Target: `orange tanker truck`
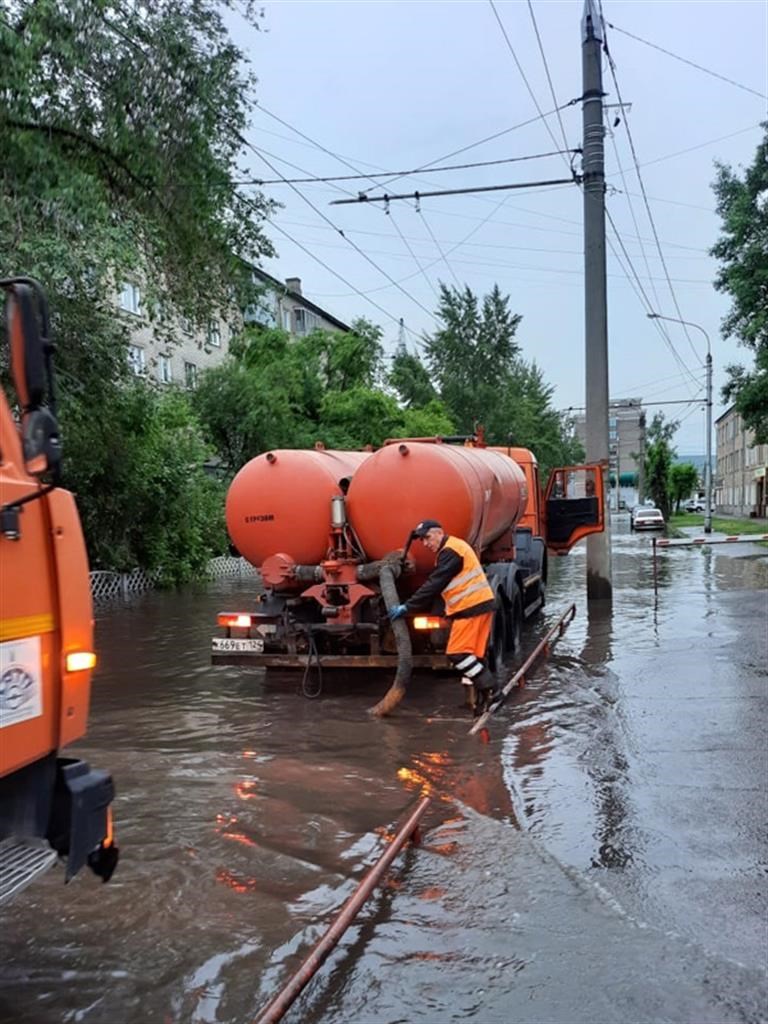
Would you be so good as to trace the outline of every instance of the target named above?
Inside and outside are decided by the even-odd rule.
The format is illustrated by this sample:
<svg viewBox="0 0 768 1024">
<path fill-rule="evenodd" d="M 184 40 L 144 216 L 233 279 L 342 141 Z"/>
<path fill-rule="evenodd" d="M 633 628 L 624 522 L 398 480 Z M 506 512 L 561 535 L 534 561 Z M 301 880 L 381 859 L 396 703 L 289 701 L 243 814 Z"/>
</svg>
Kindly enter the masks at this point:
<svg viewBox="0 0 768 1024">
<path fill-rule="evenodd" d="M 234 547 L 260 571 L 264 589 L 250 609 L 219 613 L 218 622 L 224 632 L 213 639 L 213 664 L 291 668 L 399 668 L 407 657 L 409 668 L 444 670 L 451 666 L 444 652 L 449 624 L 439 613 L 408 616 L 407 651 L 398 640 L 398 623 L 390 623 L 386 608 L 406 600 L 430 574 L 435 558 L 421 545 L 410 546 L 410 532 L 421 519 L 437 519 L 447 532 L 468 542 L 479 557 L 497 599 L 489 655 L 493 667 L 518 646 L 522 623 L 544 606 L 548 553 L 565 554 L 581 537 L 603 530 L 603 476 L 598 465 L 554 469 L 542 492 L 535 455 L 527 449 L 486 447 L 480 434 L 470 438 L 394 439 L 375 452 L 342 452 L 322 449 L 271 451 L 254 458 L 239 471 L 229 489 L 226 504 L 227 527 Z"/>
<path fill-rule="evenodd" d="M 5 322 L 10 351 L 9 367 L 15 395 L 0 389 L 0 903 L 7 901 L 61 857 L 65 859 L 67 881 L 87 863 L 105 882 L 111 876 L 118 859 L 111 828 L 112 779 L 77 758 L 60 756 L 59 750 L 83 736 L 86 730 L 92 669 L 95 663 L 89 569 L 80 522 L 72 495 L 57 485 L 61 452 L 55 409 L 52 357 L 46 299 L 39 285 L 29 278 L 0 279 L 6 297 Z"/>
</svg>

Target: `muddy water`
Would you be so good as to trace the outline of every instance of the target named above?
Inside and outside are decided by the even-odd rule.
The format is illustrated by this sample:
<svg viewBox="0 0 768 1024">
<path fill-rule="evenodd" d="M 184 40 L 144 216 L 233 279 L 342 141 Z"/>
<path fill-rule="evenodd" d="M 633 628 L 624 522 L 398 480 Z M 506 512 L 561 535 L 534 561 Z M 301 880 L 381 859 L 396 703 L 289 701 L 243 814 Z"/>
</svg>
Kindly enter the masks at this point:
<svg viewBox="0 0 768 1024">
<path fill-rule="evenodd" d="M 649 539 L 632 536 L 620 519 L 614 537 L 615 604 L 612 618 L 586 612 L 583 551 L 553 565 L 546 612 L 554 614 L 576 599 L 578 616 L 547 662 L 493 725 L 488 744 L 468 738 L 457 684 L 433 679 L 415 680 L 409 700 L 390 721 L 372 722 L 365 713 L 387 687 L 386 679 L 327 677 L 321 697 L 311 702 L 297 692 L 296 680 L 209 667 L 207 645 L 216 611 L 247 603 L 251 582 L 237 579 L 178 594 L 153 594 L 99 614 L 101 661 L 88 740 L 79 750 L 94 764 L 111 768 L 118 786 L 116 813 L 123 860 L 109 886 L 83 875 L 65 889 L 56 871 L 1 914 L 0 1020 L 20 1022 L 249 1022 L 296 966 L 381 849 L 383 837 L 425 788 L 433 794 L 422 847 L 408 850 L 286 1019 L 293 1022 L 520 1021 L 758 1021 L 766 1019 L 766 777 L 766 552 L 756 547 L 675 551 L 660 558 L 658 595 L 654 595 Z M 539 624 L 524 631 L 527 646 L 543 628 Z"/>
</svg>

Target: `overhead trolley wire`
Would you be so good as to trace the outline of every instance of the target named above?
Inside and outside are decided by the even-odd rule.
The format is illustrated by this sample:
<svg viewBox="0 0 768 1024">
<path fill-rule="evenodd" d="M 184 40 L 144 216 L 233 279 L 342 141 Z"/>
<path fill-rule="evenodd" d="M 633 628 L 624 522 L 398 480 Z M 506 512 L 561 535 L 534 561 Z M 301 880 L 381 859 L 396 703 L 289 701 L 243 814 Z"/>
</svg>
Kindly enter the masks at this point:
<svg viewBox="0 0 768 1024">
<path fill-rule="evenodd" d="M 553 83 L 538 26 L 531 0 L 527 0 L 528 8 L 542 59 L 553 103 L 555 104 L 555 108 L 559 125 L 565 148 L 568 150 L 568 141 L 555 92 Z"/>
<path fill-rule="evenodd" d="M 381 171 L 368 174 L 362 173 L 347 175 L 319 177 L 310 177 L 291 179 L 262 179 L 256 178 L 239 181 L 235 184 L 244 185 L 295 184 L 310 183 L 331 183 L 339 181 L 364 180 L 371 181 L 379 177 L 388 177 L 399 178 L 424 173 L 428 174 L 493 166 L 545 158 L 567 153 L 580 152 L 576 150 L 555 150 L 549 152 L 492 160 L 437 167 L 428 167 L 397 171 Z M 323 147 L 318 147 L 327 152 Z"/>
<path fill-rule="evenodd" d="M 659 239 L 655 223 L 646 192 L 640 169 L 639 161 L 628 120 L 625 116 L 624 122 L 636 172 L 644 203 L 658 253 L 678 317 L 681 321 L 685 319 L 680 308 L 678 300 L 670 278 Z M 603 48 L 609 63 L 609 67 L 619 103 L 620 109 L 625 109 L 616 73 L 615 63 L 610 52 L 605 32 L 604 31 Z M 690 347 L 697 361 L 701 358 L 692 341 L 688 327 L 684 324 L 684 331 Z"/>
<path fill-rule="evenodd" d="M 605 209 L 606 217 L 615 235 L 634 278 L 634 282 L 623 266 L 611 239 L 607 236 L 607 241 L 617 261 L 632 285 L 639 296 L 647 312 L 654 312 L 653 307 L 644 289 L 608 208 Z M 699 383 L 694 375 L 677 351 L 671 340 L 658 321 L 654 320 L 658 332 L 669 348 L 676 362 L 695 384 Z"/>
<path fill-rule="evenodd" d="M 489 0 L 490 5 L 511 55 L 521 76 L 540 118 L 543 122 L 547 131 L 551 138 L 555 146 L 559 146 L 557 140 L 544 114 L 513 47 L 497 9 L 493 0 Z M 579 102 L 575 99 L 572 103 Z"/>
<path fill-rule="evenodd" d="M 430 161 L 418 168 L 418 172 L 424 171 L 443 161 L 459 155 L 486 143 L 497 139 L 514 131 L 530 125 L 555 114 L 557 110 L 552 110 L 523 121 L 459 148 Z M 382 187 L 398 179 L 400 175 L 396 175 L 387 181 L 375 184 Z M 574 99 L 562 105 L 559 109 L 562 110 L 577 103 L 578 99 Z M 559 152 L 559 145 L 555 138 L 554 143 Z M 371 191 L 372 186 L 364 191 Z"/>
<path fill-rule="evenodd" d="M 364 250 L 351 239 L 346 236 L 343 230 L 335 225 L 325 213 L 321 210 L 292 183 L 291 188 L 320 217 L 328 224 L 360 255 L 395 287 L 434 321 L 434 316 L 432 312 L 398 283 L 395 279 L 366 254 Z M 279 174 L 277 168 L 244 137 L 240 135 L 240 141 L 249 148 L 270 167 L 274 174 Z"/>
<path fill-rule="evenodd" d="M 751 88 L 697 63 L 690 60 L 621 28 L 610 22 L 605 22 L 611 29 L 642 43 L 702 72 L 752 94 L 764 100 L 768 99 L 768 95 Z"/>
<path fill-rule="evenodd" d="M 286 121 L 262 107 L 263 111 L 305 139 L 311 144 L 356 172 L 355 175 L 330 180 L 346 180 L 363 178 L 371 181 L 375 181 L 374 175 L 368 175 L 359 173 L 357 168 L 344 158 L 333 152 L 292 125 Z M 414 261 L 417 267 L 419 272 L 424 278 L 436 298 L 438 298 L 438 292 L 434 284 L 427 275 L 425 268 L 417 257 L 395 219 L 391 214 L 391 211 L 387 210 L 392 224 Z M 291 185 L 297 183 L 288 179 L 282 179 L 284 183 Z M 385 177 L 392 172 L 382 172 Z M 403 174 L 408 174 L 413 172 L 403 172 Z M 445 257 L 441 251 L 441 256 Z M 347 191 L 345 188 L 341 191 Z M 433 262 L 430 266 L 434 266 Z"/>
<path fill-rule="evenodd" d="M 402 317 L 398 317 L 391 313 L 370 297 L 368 293 L 364 292 L 349 281 L 342 275 L 336 271 L 300 242 L 292 237 L 285 229 L 275 222 L 270 222 L 273 227 L 327 271 L 351 289 L 352 293 L 364 299 L 388 318 L 399 325 L 404 322 Z M 418 345 L 423 346 L 423 343 L 417 334 L 403 324 L 404 328 L 415 340 Z M 248 202 L 252 201 L 246 196 L 242 196 Z"/>
</svg>

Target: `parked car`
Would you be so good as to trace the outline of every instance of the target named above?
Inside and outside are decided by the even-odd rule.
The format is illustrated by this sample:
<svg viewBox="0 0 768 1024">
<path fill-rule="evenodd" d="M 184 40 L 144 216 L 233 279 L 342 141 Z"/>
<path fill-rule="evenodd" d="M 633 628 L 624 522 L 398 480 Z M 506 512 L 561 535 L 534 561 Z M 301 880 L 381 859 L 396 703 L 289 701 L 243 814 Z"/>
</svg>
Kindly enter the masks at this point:
<svg viewBox="0 0 768 1024">
<path fill-rule="evenodd" d="M 638 507 L 633 512 L 630 524 L 632 530 L 645 530 L 664 529 L 665 525 L 664 516 L 658 508 Z"/>
<path fill-rule="evenodd" d="M 706 503 L 705 499 L 689 499 L 683 506 L 684 511 L 691 513 L 700 513 L 706 511 Z M 711 505 L 711 512 L 715 513 L 716 509 L 714 505 Z"/>
</svg>

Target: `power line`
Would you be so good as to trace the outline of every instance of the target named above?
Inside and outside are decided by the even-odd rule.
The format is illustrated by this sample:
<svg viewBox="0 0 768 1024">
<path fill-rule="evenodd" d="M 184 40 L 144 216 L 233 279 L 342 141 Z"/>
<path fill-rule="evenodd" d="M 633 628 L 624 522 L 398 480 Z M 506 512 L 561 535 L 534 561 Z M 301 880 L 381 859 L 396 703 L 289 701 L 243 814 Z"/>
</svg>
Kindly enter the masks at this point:
<svg viewBox="0 0 768 1024">
<path fill-rule="evenodd" d="M 310 208 L 336 231 L 360 255 L 392 284 L 434 321 L 434 314 L 417 299 L 413 296 L 372 259 L 351 239 L 346 236 L 343 230 L 337 227 L 324 213 L 292 183 L 291 188 Z M 266 163 L 275 174 L 280 174 L 276 167 L 240 134 L 240 141 L 249 148 Z"/>
<path fill-rule="evenodd" d="M 726 135 L 711 139 L 699 144 L 659 157 L 653 159 L 640 164 L 641 167 L 646 167 L 654 165 L 700 149 L 706 148 L 719 142 L 725 141 L 745 133 L 762 127 L 762 122 L 757 122 L 746 127 L 730 133 Z"/>
<path fill-rule="evenodd" d="M 547 131 L 556 147 L 558 146 L 557 140 L 538 102 L 510 40 L 493 0 L 489 0 L 490 5 L 510 53 L 511 54 L 540 118 L 543 122 Z"/>
<path fill-rule="evenodd" d="M 531 125 L 540 120 L 544 120 L 556 113 L 557 109 L 536 116 L 494 133 L 479 140 L 443 155 L 421 166 L 418 170 L 423 171 L 446 160 L 510 133 L 521 128 Z M 559 110 L 563 110 L 577 103 L 579 99 L 573 99 L 560 106 Z M 382 187 L 396 180 L 397 176 L 389 180 L 378 184 Z M 554 140 L 555 148 L 559 145 L 556 139 Z"/>
<path fill-rule="evenodd" d="M 544 67 L 552 99 L 556 109 L 558 121 L 566 150 L 568 149 L 568 142 L 562 118 L 559 111 L 553 83 L 539 30 L 536 19 L 531 0 L 527 0 L 529 11 Z"/>
<path fill-rule="evenodd" d="M 419 206 L 418 213 L 434 244 L 440 254 L 441 259 L 445 264 L 449 272 L 452 276 L 457 287 L 461 288 L 461 283 L 451 264 L 448 262 L 447 257 L 440 243 L 434 234 L 430 225 L 423 213 L 423 209 Z"/>
<path fill-rule="evenodd" d="M 556 150 L 550 152 L 486 161 L 436 167 L 397 171 L 382 171 L 369 174 L 362 173 L 342 176 L 310 177 L 291 179 L 250 179 L 234 182 L 239 185 L 256 185 L 316 183 L 328 183 L 351 180 L 372 180 L 376 178 L 393 176 L 397 178 L 423 173 L 437 173 L 449 171 L 479 168 L 526 161 L 560 155 L 562 153 L 577 153 L 581 150 Z"/>
<path fill-rule="evenodd" d="M 390 211 L 387 211 L 391 222 L 425 280 L 432 291 L 436 299 L 439 299 L 439 294 L 434 284 L 427 275 L 421 263 L 417 257 L 408 241 L 402 232 L 396 220 Z"/>
<path fill-rule="evenodd" d="M 701 71 L 709 75 L 759 97 L 762 99 L 768 99 L 767 95 L 744 85 L 714 71 L 706 67 L 696 63 L 675 53 L 640 37 L 611 23 L 605 23 L 612 29 L 665 54 L 677 60 Z"/>
<path fill-rule="evenodd" d="M 646 312 L 653 311 L 652 305 L 644 289 L 608 208 L 605 209 L 606 217 L 614 233 L 637 285 L 636 292 L 640 297 L 642 303 L 645 307 Z M 660 330 L 659 333 L 669 348 L 675 360 L 694 382 L 698 383 L 694 375 L 682 359 L 665 330 Z M 633 283 L 627 272 L 624 268 L 610 238 L 606 238 L 615 257 L 628 279 Z M 661 327 L 658 321 L 654 319 L 654 324 Z"/>
<path fill-rule="evenodd" d="M 403 318 L 395 316 L 366 294 L 333 269 L 301 243 L 295 239 L 276 222 L 270 222 L 273 227 L 327 271 L 351 289 L 353 293 L 364 299 L 388 318 L 399 325 L 403 323 Z M 404 327 L 413 337 L 417 344 L 423 347 L 423 342 L 410 328 Z M 253 205 L 249 197 L 243 196 L 246 202 Z"/>
<path fill-rule="evenodd" d="M 631 131 L 626 116 L 624 122 L 636 172 L 647 214 L 664 272 L 679 320 L 684 320 L 668 271 L 661 246 L 640 170 L 640 166 Z M 619 103 L 620 109 L 624 110 L 624 105 L 616 74 L 615 63 L 610 53 L 605 31 L 604 33 L 603 48 L 609 63 L 609 67 Z M 684 324 L 684 332 L 696 359 L 699 358 L 687 327 Z"/>
</svg>

